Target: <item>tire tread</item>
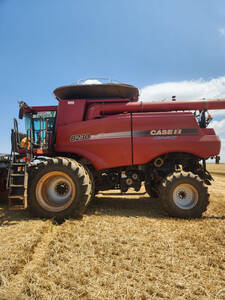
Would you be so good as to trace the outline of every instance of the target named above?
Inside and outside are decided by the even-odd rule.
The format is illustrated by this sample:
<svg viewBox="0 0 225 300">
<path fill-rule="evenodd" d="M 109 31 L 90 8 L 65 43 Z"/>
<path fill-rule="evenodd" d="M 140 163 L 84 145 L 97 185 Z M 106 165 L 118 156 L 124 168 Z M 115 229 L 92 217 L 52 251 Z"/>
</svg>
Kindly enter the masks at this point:
<svg viewBox="0 0 225 300">
<path fill-rule="evenodd" d="M 160 188 L 160 200 L 162 205 L 164 209 L 169 215 L 173 217 L 190 218 L 198 218 L 202 216 L 203 212 L 205 212 L 209 203 L 209 196 L 208 189 L 204 182 L 197 175 L 190 172 L 186 172 L 182 171 L 183 172 L 169 174 L 162 182 Z M 171 204 L 172 202 L 170 198 L 170 191 L 177 180 L 182 181 L 188 181 L 195 184 L 198 188 L 199 201 L 198 202 L 193 209 L 187 210 L 183 210 L 179 208 L 174 208 L 175 204 Z"/>
<path fill-rule="evenodd" d="M 30 179 L 28 195 L 29 201 L 28 206 L 31 212 L 38 217 L 51 218 L 53 217 L 61 219 L 73 216 L 81 217 L 87 207 L 87 206 L 91 199 L 91 195 L 92 185 L 91 179 L 88 173 L 83 166 L 73 159 L 69 158 L 61 157 L 54 157 L 56 158 L 51 158 L 41 163 L 36 166 L 36 170 L 31 172 L 32 178 Z M 80 188 L 80 192 L 79 197 L 76 198 L 76 205 L 73 203 L 67 208 L 63 211 L 55 213 L 46 211 L 35 201 L 35 188 L 34 183 L 35 185 L 35 179 L 40 172 L 45 172 L 51 171 L 51 168 L 59 166 L 69 170 L 73 172 L 75 177 L 77 178 L 78 184 Z"/>
</svg>

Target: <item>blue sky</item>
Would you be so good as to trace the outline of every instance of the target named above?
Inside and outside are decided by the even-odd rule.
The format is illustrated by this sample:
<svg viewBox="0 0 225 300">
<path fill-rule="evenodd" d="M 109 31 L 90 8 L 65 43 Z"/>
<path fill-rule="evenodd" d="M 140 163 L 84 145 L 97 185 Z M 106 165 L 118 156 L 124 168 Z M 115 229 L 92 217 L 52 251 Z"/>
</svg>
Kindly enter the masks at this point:
<svg viewBox="0 0 225 300">
<path fill-rule="evenodd" d="M 12 125 L 12 118 L 18 114 L 17 101 L 22 99 L 31 105 L 43 105 L 56 104 L 52 92 L 57 86 L 71 84 L 82 78 L 95 77 L 108 77 L 143 88 L 154 88 L 158 84 L 158 94 L 153 95 L 160 97 L 163 86 L 159 84 L 172 83 L 181 84 L 185 82 L 188 95 L 192 96 L 193 84 L 206 84 L 209 88 L 216 80 L 215 94 L 209 92 L 210 97 L 225 96 L 225 0 L 119 0 L 41 0 L 37 1 L 21 0 L 0 0 L 0 83 L 1 117 L 0 121 L 1 135 L 1 145 L 0 152 L 8 152 L 10 148 L 10 129 Z M 225 119 L 225 115 L 215 115 L 216 122 L 221 122 Z M 166 96 L 169 98 L 178 91 L 173 87 Z M 194 93 L 193 96 L 201 96 L 201 93 Z M 223 137 L 223 128 L 219 134 Z M 149 96 L 149 100 L 154 100 Z"/>
</svg>

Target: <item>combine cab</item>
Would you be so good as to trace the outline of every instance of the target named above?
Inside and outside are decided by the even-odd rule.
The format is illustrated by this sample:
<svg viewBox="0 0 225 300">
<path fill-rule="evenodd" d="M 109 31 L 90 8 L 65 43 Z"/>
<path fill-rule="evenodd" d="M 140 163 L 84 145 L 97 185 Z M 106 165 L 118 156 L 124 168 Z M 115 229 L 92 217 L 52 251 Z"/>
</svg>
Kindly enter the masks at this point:
<svg viewBox="0 0 225 300">
<path fill-rule="evenodd" d="M 64 218 L 72 216 L 80 216 L 85 210 L 92 197 L 99 191 L 115 189 L 125 193 L 132 187 L 137 193 L 144 182 L 147 193 L 152 197 L 157 197 L 169 215 L 177 217 L 200 217 L 207 208 L 209 201 L 207 186 L 213 178 L 206 169 L 206 158 L 219 156 L 220 148 L 220 140 L 215 134 L 214 130 L 206 128 L 211 120 L 207 111 L 211 109 L 225 109 L 225 100 L 217 100 L 154 102 L 144 103 L 138 100 L 138 91 L 136 87 L 124 84 L 110 84 L 93 85 L 74 85 L 57 88 L 54 92 L 59 105 L 30 107 L 25 102 L 20 102 L 19 117 L 25 119 L 26 133 L 19 133 L 16 119 L 12 133 L 12 153 L 10 161 L 8 180 L 9 192 L 9 209 L 24 209 L 28 207 L 35 215 L 47 218 Z"/>
</svg>

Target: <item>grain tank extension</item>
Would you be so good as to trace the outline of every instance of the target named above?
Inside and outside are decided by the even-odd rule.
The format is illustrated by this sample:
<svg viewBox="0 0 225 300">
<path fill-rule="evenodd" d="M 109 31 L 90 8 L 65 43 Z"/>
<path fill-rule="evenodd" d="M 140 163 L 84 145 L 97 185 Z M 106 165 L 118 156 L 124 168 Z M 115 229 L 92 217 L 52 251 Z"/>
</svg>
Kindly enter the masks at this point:
<svg viewBox="0 0 225 300">
<path fill-rule="evenodd" d="M 12 152 L 8 174 L 9 204 L 9 209 L 24 209 L 28 207 L 35 215 L 46 218 L 63 218 L 82 215 L 94 195 L 100 191 L 116 189 L 124 194 L 131 188 L 138 193 L 143 183 L 150 197 L 158 198 L 169 216 L 182 217 L 200 217 L 207 208 L 209 201 L 209 196 L 207 188 L 212 178 L 206 168 L 206 159 L 219 156 L 221 144 L 213 129 L 207 127 L 211 120 L 208 110 L 214 109 L 225 109 L 225 99 L 192 101 L 146 102 L 138 101 L 139 94 L 137 88 L 131 85 L 110 83 L 95 85 L 74 85 L 57 88 L 54 92 L 59 105 L 49 106 L 30 106 L 24 102 L 20 102 L 19 118 L 25 120 L 26 133 L 19 133 L 16 118 L 12 135 Z"/>
</svg>

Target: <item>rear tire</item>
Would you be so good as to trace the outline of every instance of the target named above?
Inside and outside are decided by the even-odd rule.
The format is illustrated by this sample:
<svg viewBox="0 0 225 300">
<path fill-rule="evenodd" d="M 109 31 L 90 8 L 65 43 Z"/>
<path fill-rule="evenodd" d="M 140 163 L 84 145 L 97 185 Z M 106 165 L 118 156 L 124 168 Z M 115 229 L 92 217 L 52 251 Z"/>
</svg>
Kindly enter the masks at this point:
<svg viewBox="0 0 225 300">
<path fill-rule="evenodd" d="M 29 207 L 32 213 L 38 217 L 49 218 L 64 219 L 70 217 L 80 217 L 84 212 L 91 198 L 92 190 L 92 183 L 89 175 L 84 167 L 74 160 L 66 158 L 57 157 L 46 161 L 39 164 L 33 175 L 28 193 L 29 197 Z"/>
<path fill-rule="evenodd" d="M 167 176 L 162 182 L 160 188 L 160 199 L 164 208 L 169 215 L 173 217 L 188 218 L 196 218 L 201 217 L 203 212 L 206 211 L 207 207 L 209 203 L 209 196 L 207 187 L 199 177 L 189 172 L 183 172 L 179 173 L 174 173 Z"/>
</svg>

